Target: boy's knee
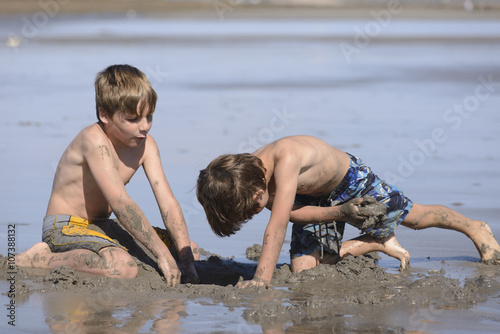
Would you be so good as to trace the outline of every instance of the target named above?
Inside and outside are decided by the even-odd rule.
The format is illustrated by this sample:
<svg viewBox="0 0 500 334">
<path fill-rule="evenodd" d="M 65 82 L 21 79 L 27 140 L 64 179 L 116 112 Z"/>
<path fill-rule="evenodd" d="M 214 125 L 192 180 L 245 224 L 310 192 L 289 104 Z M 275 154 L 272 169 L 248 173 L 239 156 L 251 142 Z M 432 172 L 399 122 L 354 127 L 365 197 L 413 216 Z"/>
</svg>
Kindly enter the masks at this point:
<svg viewBox="0 0 500 334">
<path fill-rule="evenodd" d="M 194 260 L 198 261 L 200 258 L 200 253 L 199 246 L 195 242 L 191 240 L 190 242 L 190 246 L 193 254 Z"/>
<path fill-rule="evenodd" d="M 138 274 L 138 268 L 137 264 L 133 261 L 132 262 L 128 262 L 123 266 L 122 267 L 120 271 L 120 275 L 119 278 L 124 278 L 129 279 L 136 278 Z"/>
<path fill-rule="evenodd" d="M 131 279 L 137 277 L 138 273 L 138 267 L 134 261 L 132 259 L 132 262 L 129 261 L 125 262 L 120 261 L 114 264 L 114 267 L 109 269 L 108 272 L 108 277 L 117 278 L 127 279 Z"/>
<path fill-rule="evenodd" d="M 138 273 L 138 267 L 135 261 L 129 253 L 122 249 L 118 249 L 113 247 L 108 248 L 104 249 L 100 252 L 101 257 L 103 257 L 107 263 L 108 270 L 106 276 L 114 278 L 135 278 Z"/>
<path fill-rule="evenodd" d="M 292 258 L 291 262 L 290 267 L 291 272 L 295 274 L 299 273 L 305 270 L 311 269 L 315 267 L 319 264 L 318 256 L 315 255 L 318 255 L 314 253 L 310 255 L 303 255 L 299 257 L 296 257 Z"/>
</svg>

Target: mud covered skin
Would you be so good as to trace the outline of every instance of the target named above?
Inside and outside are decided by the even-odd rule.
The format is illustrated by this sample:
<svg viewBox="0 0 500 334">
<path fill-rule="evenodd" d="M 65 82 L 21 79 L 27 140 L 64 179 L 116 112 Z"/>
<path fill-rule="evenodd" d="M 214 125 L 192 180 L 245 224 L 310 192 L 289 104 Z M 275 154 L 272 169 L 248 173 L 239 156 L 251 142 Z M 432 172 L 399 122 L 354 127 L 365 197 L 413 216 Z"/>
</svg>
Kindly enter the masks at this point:
<svg viewBox="0 0 500 334">
<path fill-rule="evenodd" d="M 447 207 L 440 205 L 423 205 L 415 203 L 409 213 L 401 224 L 402 225 L 413 229 L 418 230 L 434 227 L 453 230 L 460 232 L 464 234 L 471 239 L 479 254 L 483 263 L 488 264 L 498 264 L 500 261 L 499 257 L 500 249 L 500 245 L 495 238 L 489 225 L 483 221 L 471 219 Z"/>
<path fill-rule="evenodd" d="M 489 244 L 482 243 L 478 250 L 480 250 L 481 258 L 483 263 L 489 265 L 500 265 L 500 250 L 492 248 Z M 486 222 L 480 222 L 480 227 L 484 234 L 490 238 L 495 238 L 489 226 Z M 488 257 L 484 254 L 489 254 Z"/>
<path fill-rule="evenodd" d="M 492 253 L 491 258 L 482 260 L 482 263 L 489 265 L 500 265 L 500 252 L 496 250 L 493 250 Z M 484 254 L 485 253 L 489 247 L 488 246 L 483 244 L 482 246 L 482 250 Z"/>
<path fill-rule="evenodd" d="M 362 230 L 369 228 L 377 229 L 383 222 L 386 211 L 386 206 L 382 203 L 376 201 L 374 197 L 370 196 L 365 196 L 362 203 L 358 206 L 361 214 L 369 217 L 361 224 L 355 226 Z"/>
</svg>

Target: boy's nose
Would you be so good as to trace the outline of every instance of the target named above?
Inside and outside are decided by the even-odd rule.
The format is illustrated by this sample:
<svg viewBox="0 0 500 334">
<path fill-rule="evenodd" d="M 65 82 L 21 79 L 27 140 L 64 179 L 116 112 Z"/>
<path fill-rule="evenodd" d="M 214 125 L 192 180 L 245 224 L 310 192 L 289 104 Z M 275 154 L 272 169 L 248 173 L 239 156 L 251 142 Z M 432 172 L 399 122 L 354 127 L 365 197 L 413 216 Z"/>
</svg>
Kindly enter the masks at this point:
<svg viewBox="0 0 500 334">
<path fill-rule="evenodd" d="M 149 118 L 144 117 L 141 121 L 139 125 L 139 130 L 142 132 L 149 132 L 150 128 L 151 130 L 152 122 L 147 119 Z"/>
</svg>

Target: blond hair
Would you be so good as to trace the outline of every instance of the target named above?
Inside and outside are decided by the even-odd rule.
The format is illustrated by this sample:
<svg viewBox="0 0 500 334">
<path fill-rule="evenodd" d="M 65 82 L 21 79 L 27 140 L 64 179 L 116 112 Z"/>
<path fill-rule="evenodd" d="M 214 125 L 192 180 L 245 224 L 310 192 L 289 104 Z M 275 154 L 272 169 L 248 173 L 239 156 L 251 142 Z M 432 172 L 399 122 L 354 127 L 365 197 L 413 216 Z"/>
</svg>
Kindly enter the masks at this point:
<svg viewBox="0 0 500 334">
<path fill-rule="evenodd" d="M 99 111 L 105 112 L 111 118 L 117 111 L 122 112 L 129 116 L 137 116 L 135 115 L 148 116 L 153 114 L 156 106 L 157 95 L 147 78 L 145 74 L 135 67 L 128 65 L 112 65 L 97 74 L 95 81 L 95 89 L 96 111 L 97 117 L 100 122 Z"/>
</svg>

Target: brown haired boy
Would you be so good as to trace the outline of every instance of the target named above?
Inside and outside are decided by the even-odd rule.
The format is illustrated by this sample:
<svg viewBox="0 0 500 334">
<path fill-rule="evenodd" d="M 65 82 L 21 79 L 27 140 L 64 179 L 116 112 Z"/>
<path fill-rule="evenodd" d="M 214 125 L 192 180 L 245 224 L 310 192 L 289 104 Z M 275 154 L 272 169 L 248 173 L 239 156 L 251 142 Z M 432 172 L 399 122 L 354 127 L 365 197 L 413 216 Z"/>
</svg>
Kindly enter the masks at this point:
<svg viewBox="0 0 500 334">
<path fill-rule="evenodd" d="M 290 255 L 292 272 L 297 272 L 314 267 L 320 263 L 334 263 L 347 254 L 359 255 L 374 251 L 381 251 L 400 260 L 403 270 L 409 260 L 409 253 L 398 244 L 394 235 L 394 229 L 399 224 L 415 229 L 438 227 L 462 232 L 472 240 L 484 262 L 500 264 L 500 246 L 486 223 L 468 218 L 446 207 L 434 205 L 422 205 L 409 201 L 397 187 L 389 185 L 377 177 L 360 159 L 341 151 L 314 137 L 306 136 L 293 136 L 283 138 L 262 147 L 252 154 L 223 155 L 215 159 L 200 173 L 197 184 L 197 196 L 204 209 L 213 231 L 220 236 L 228 236 L 239 230 L 243 224 L 266 207 L 272 212 L 264 234 L 262 252 L 253 280 L 239 285 L 269 285 L 279 256 L 285 236 L 288 222 L 294 222 L 293 226 Z M 386 211 L 381 222 L 363 229 L 364 235 L 340 244 L 345 222 L 358 226 L 374 215 L 363 211 L 363 202 L 371 198 L 385 205 Z"/>
<path fill-rule="evenodd" d="M 114 240 L 103 234 L 86 228 L 93 222 L 108 221 L 112 211 L 128 232 L 150 250 L 156 258 L 158 266 L 164 275 L 168 285 L 173 286 L 180 282 L 181 270 L 188 281 L 197 281 L 198 277 L 194 265 L 193 249 L 197 249 L 196 244 L 190 241 L 185 221 L 180 207 L 171 190 L 162 168 L 158 146 L 149 133 L 156 105 L 157 95 L 144 74 L 136 68 L 128 65 L 112 65 L 98 74 L 95 81 L 96 107 L 98 122 L 83 129 L 69 145 L 63 154 L 57 168 L 43 226 L 43 242 L 38 243 L 17 257 L 17 264 L 22 267 L 50 268 L 65 265 L 84 272 L 120 278 L 134 278 L 138 271 L 136 263 L 128 252 Z M 140 208 L 128 195 L 125 186 L 142 165 L 154 193 L 165 225 L 174 243 L 179 259 L 179 268 L 166 244 L 162 242 Z"/>
</svg>

